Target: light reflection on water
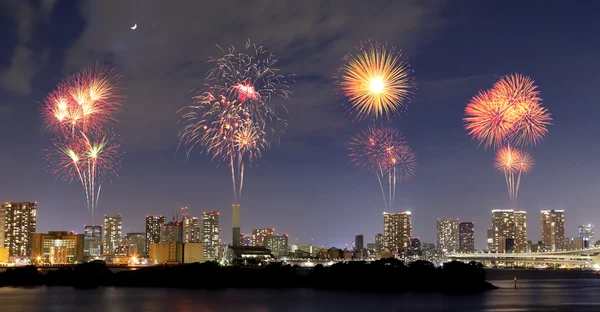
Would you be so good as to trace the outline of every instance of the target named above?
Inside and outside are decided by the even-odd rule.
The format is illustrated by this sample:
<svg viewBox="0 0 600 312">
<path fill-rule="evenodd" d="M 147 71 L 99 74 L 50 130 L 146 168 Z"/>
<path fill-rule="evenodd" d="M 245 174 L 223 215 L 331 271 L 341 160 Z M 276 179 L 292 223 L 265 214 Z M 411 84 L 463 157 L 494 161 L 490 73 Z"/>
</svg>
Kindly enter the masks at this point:
<svg viewBox="0 0 600 312">
<path fill-rule="evenodd" d="M 94 290 L 76 290 L 69 287 L 43 287 L 30 289 L 16 288 L 0 288 L 0 312 L 25 311 L 83 311 L 90 312 L 103 311 L 194 312 L 198 311 L 215 312 L 228 311 L 269 312 L 290 311 L 294 312 L 307 311 L 482 311 L 600 311 L 600 279 L 564 279 L 562 280 L 519 280 L 517 290 L 512 280 L 499 280 L 490 282 L 502 288 L 484 294 L 457 296 L 438 294 L 425 294 L 409 293 L 398 295 L 317 291 L 307 289 L 285 290 L 231 290 L 217 291 L 195 290 L 121 288 L 102 288 Z"/>
</svg>

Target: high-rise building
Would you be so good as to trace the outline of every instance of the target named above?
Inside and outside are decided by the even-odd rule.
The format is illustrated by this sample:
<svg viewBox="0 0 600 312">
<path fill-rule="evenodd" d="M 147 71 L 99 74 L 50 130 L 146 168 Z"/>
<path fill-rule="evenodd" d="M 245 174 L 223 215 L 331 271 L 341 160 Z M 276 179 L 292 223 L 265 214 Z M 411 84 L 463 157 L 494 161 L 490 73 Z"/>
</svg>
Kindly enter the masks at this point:
<svg viewBox="0 0 600 312">
<path fill-rule="evenodd" d="M 360 250 L 364 249 L 364 236 L 362 235 L 356 235 L 355 238 L 355 250 L 361 251 Z"/>
<path fill-rule="evenodd" d="M 121 245 L 122 235 L 122 218 L 120 214 L 112 216 L 105 215 L 104 220 L 104 232 L 103 253 L 110 255 L 115 255 L 118 251 L 119 246 Z"/>
<path fill-rule="evenodd" d="M 128 256 L 134 256 L 138 257 L 145 256 L 146 244 L 146 233 L 127 233 L 125 237 L 125 242 L 126 244 L 125 248 Z"/>
<path fill-rule="evenodd" d="M 457 251 L 459 246 L 459 233 L 458 229 L 459 221 L 458 219 L 437 219 L 437 248 L 444 253 L 452 253 Z"/>
<path fill-rule="evenodd" d="M 186 243 L 192 243 L 199 242 L 200 238 L 199 221 L 197 217 L 194 217 L 190 218 L 186 216 L 182 221 L 183 227 L 183 242 Z"/>
<path fill-rule="evenodd" d="M 51 231 L 46 234 L 38 233 L 33 233 L 32 254 L 32 262 L 40 264 L 65 264 L 82 263 L 84 256 L 84 234 L 75 234 L 71 232 L 61 231 Z"/>
<path fill-rule="evenodd" d="M 474 230 L 474 222 L 460 222 L 458 232 L 459 230 L 459 251 L 463 253 L 471 253 L 475 251 Z"/>
<path fill-rule="evenodd" d="M 241 246 L 241 241 L 240 220 L 241 219 L 240 212 L 240 205 L 238 204 L 233 204 L 232 207 L 232 246 Z"/>
<path fill-rule="evenodd" d="M 289 252 L 288 241 L 288 235 L 284 234 L 285 235 L 271 235 L 267 236 L 264 240 L 265 247 L 270 250 L 272 254 L 276 257 L 281 257 L 288 256 Z"/>
<path fill-rule="evenodd" d="M 379 233 L 375 235 L 375 250 L 378 254 L 379 253 L 384 250 L 384 238 L 383 234 Z"/>
<path fill-rule="evenodd" d="M 254 228 L 252 232 L 252 246 L 264 246 L 264 242 L 265 238 L 269 236 L 274 235 L 274 229 L 272 228 L 262 228 L 260 229 Z"/>
<path fill-rule="evenodd" d="M 173 221 L 162 225 L 160 229 L 160 243 L 171 243 L 173 242 L 182 243 L 183 236 L 182 233 L 183 231 L 182 222 L 177 221 Z"/>
<path fill-rule="evenodd" d="M 216 210 L 210 213 L 204 212 L 202 214 L 201 226 L 202 242 L 204 245 L 204 258 L 207 260 L 213 260 L 218 259 L 219 246 L 221 241 L 220 239 L 219 218 L 219 214 Z"/>
<path fill-rule="evenodd" d="M 493 249 L 499 252 L 506 252 L 507 248 L 506 244 L 509 237 L 514 240 L 508 240 L 514 252 L 523 252 L 527 250 L 526 211 L 516 211 L 511 209 L 509 210 L 492 210 L 492 227 L 494 234 L 493 241 Z"/>
<path fill-rule="evenodd" d="M 409 244 L 410 248 L 408 254 L 408 255 L 413 256 L 420 256 L 421 254 L 421 242 L 419 237 L 410 237 L 409 240 L 410 243 Z"/>
<path fill-rule="evenodd" d="M 487 251 L 492 252 L 490 251 L 495 251 L 494 242 L 494 229 L 492 228 L 488 228 L 487 231 Z"/>
<path fill-rule="evenodd" d="M 102 226 L 98 225 L 84 225 L 84 256 L 97 257 L 101 256 L 102 252 Z"/>
<path fill-rule="evenodd" d="M 541 236 L 543 244 L 549 246 L 551 251 L 557 251 L 564 250 L 566 241 L 565 238 L 564 213 L 564 210 L 541 210 Z"/>
<path fill-rule="evenodd" d="M 2 207 L 5 217 L 4 247 L 8 248 L 10 257 L 26 258 L 29 259 L 32 253 L 32 238 L 36 228 L 37 203 L 33 202 L 6 202 Z"/>
<path fill-rule="evenodd" d="M 383 232 L 384 239 L 383 246 L 384 250 L 395 254 L 403 252 L 407 250 L 409 246 L 409 238 L 411 237 L 412 227 L 411 211 L 406 212 L 390 213 L 384 212 L 384 234 Z"/>
<path fill-rule="evenodd" d="M 241 234 L 241 246 L 252 246 L 252 235 L 248 234 Z"/>
<path fill-rule="evenodd" d="M 595 242 L 594 229 L 594 225 L 590 224 L 586 224 L 588 225 L 580 225 L 578 228 L 578 237 L 582 239 L 584 248 L 590 248 L 594 246 Z"/>
<path fill-rule="evenodd" d="M 145 255 L 149 256 L 149 248 L 150 244 L 155 243 L 160 243 L 160 227 L 166 223 L 166 217 L 161 215 L 147 215 L 146 218 L 146 248 Z"/>
</svg>

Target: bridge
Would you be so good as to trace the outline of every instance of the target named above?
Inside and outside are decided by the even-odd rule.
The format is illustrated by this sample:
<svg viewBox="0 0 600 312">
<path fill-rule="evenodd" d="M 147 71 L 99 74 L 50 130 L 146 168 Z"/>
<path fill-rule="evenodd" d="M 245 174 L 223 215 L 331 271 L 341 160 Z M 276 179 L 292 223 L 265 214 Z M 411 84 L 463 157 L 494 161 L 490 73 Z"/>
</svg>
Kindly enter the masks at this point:
<svg viewBox="0 0 600 312">
<path fill-rule="evenodd" d="M 529 253 L 456 253 L 445 255 L 449 260 L 491 262 L 513 262 L 535 264 L 560 264 L 571 265 L 594 266 L 600 265 L 600 248 L 583 249 L 564 251 Z"/>
</svg>

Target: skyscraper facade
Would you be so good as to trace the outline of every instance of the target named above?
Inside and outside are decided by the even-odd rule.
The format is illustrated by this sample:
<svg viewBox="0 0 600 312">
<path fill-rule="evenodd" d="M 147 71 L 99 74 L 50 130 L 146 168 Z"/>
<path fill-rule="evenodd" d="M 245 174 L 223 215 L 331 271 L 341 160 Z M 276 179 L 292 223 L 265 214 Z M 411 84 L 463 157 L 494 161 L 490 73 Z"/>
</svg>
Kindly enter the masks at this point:
<svg viewBox="0 0 600 312">
<path fill-rule="evenodd" d="M 594 246 L 595 240 L 594 229 L 594 225 L 590 224 L 586 224 L 588 225 L 580 225 L 578 228 L 578 233 L 579 231 L 578 237 L 582 239 L 584 248 L 590 248 Z"/>
<path fill-rule="evenodd" d="M 375 236 L 375 250 L 378 254 L 379 253 L 384 250 L 384 237 L 382 233 L 377 233 Z"/>
<path fill-rule="evenodd" d="M 527 248 L 526 211 L 516 211 L 511 209 L 509 210 L 492 210 L 493 250 L 500 252 L 507 252 L 506 242 L 510 242 L 511 248 L 515 252 L 524 252 Z"/>
<path fill-rule="evenodd" d="M 194 217 L 190 218 L 186 216 L 182 221 L 183 225 L 183 242 L 186 243 L 193 243 L 200 242 L 200 236 L 199 221 L 197 217 Z"/>
<path fill-rule="evenodd" d="M 83 246 L 84 252 L 84 256 L 93 257 L 97 257 L 101 256 L 102 252 L 102 226 L 98 225 L 84 225 L 84 241 Z"/>
<path fill-rule="evenodd" d="M 262 228 L 260 229 L 254 228 L 252 232 L 252 246 L 265 246 L 264 244 L 265 238 L 269 236 L 274 235 L 274 229 L 272 228 Z"/>
<path fill-rule="evenodd" d="M 127 256 L 143 257 L 145 255 L 146 245 L 146 233 L 127 233 L 125 237 L 125 249 Z"/>
<path fill-rule="evenodd" d="M 437 219 L 437 249 L 445 253 L 452 253 L 458 251 L 459 243 L 459 235 L 458 231 L 459 219 Z"/>
<path fill-rule="evenodd" d="M 177 221 L 173 221 L 168 223 L 163 224 L 160 228 L 160 243 L 182 243 L 183 235 L 183 229 L 182 222 Z"/>
<path fill-rule="evenodd" d="M 384 222 L 383 245 L 384 250 L 395 254 L 405 252 L 409 247 L 409 238 L 411 237 L 412 229 L 412 221 L 411 212 L 407 211 L 408 212 L 388 213 L 384 212 Z"/>
<path fill-rule="evenodd" d="M 162 225 L 166 223 L 166 217 L 161 215 L 146 215 L 146 221 L 145 225 L 146 229 L 146 248 L 145 255 L 148 256 L 149 254 L 149 248 L 150 244 L 155 243 L 160 243 L 160 229 Z"/>
<path fill-rule="evenodd" d="M 266 237 L 264 242 L 266 248 L 270 250 L 272 254 L 276 257 L 281 257 L 288 256 L 289 252 L 288 241 L 288 235 L 271 235 Z"/>
<path fill-rule="evenodd" d="M 492 252 L 490 251 L 495 251 L 494 242 L 494 229 L 492 228 L 488 228 L 487 231 L 487 241 L 486 239 L 487 247 L 487 251 Z"/>
<path fill-rule="evenodd" d="M 475 231 L 473 222 L 459 222 L 459 251 L 463 253 L 471 253 L 475 251 L 475 244 L 474 235 Z"/>
<path fill-rule="evenodd" d="M 32 242 L 33 234 L 36 230 L 37 203 L 33 202 L 6 202 L 2 207 L 4 215 L 4 247 L 8 248 L 10 257 L 26 258 L 29 259 L 32 254 Z"/>
<path fill-rule="evenodd" d="M 541 210 L 541 235 L 542 241 L 544 245 L 548 246 L 550 251 L 557 251 L 564 250 L 566 241 L 565 238 L 564 213 L 564 210 Z"/>
<path fill-rule="evenodd" d="M 218 259 L 218 255 L 220 242 L 219 215 L 218 211 L 213 211 L 209 213 L 205 212 L 202 213 L 201 228 L 202 237 L 202 241 L 204 245 L 204 258 L 208 260 L 213 260 Z"/>
<path fill-rule="evenodd" d="M 110 255 L 115 255 L 118 251 L 119 246 L 121 245 L 122 235 L 122 218 L 119 213 L 118 215 L 111 216 L 105 215 L 104 220 L 104 232 L 103 253 Z"/>
<path fill-rule="evenodd" d="M 356 235 L 355 238 L 355 245 L 354 243 L 355 250 L 361 251 L 360 250 L 364 249 L 364 236 L 362 235 Z"/>
</svg>

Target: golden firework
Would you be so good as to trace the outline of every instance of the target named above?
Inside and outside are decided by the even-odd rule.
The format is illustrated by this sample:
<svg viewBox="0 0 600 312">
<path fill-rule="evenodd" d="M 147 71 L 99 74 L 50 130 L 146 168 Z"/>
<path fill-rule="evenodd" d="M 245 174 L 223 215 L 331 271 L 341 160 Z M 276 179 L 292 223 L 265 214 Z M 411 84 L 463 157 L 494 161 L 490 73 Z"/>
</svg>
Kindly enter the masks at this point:
<svg viewBox="0 0 600 312">
<path fill-rule="evenodd" d="M 358 54 L 348 54 L 345 58 L 346 64 L 339 69 L 338 85 L 342 94 L 349 99 L 351 113 L 358 119 L 372 118 L 377 119 L 384 117 L 389 118 L 399 112 L 411 95 L 414 84 L 409 63 L 401 58 L 401 53 L 395 51 L 394 47 L 388 48 L 385 44 L 367 42 L 358 46 Z"/>
</svg>

